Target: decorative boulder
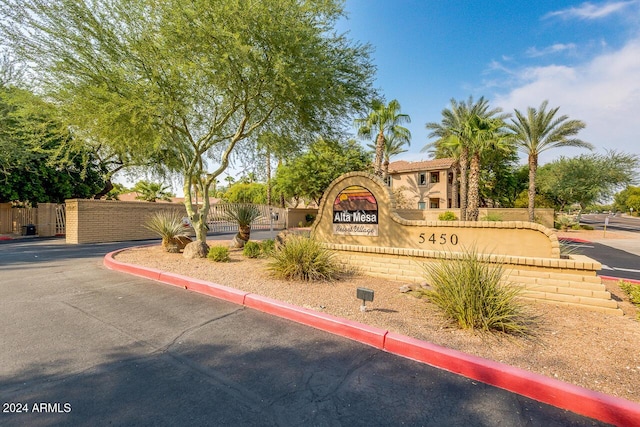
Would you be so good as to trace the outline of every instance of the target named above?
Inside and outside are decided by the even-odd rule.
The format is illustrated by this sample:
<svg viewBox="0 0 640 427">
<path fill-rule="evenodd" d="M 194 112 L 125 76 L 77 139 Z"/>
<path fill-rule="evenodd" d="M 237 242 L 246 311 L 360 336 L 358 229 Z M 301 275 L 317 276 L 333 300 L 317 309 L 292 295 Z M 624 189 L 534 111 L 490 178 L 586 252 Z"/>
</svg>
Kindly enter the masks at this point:
<svg viewBox="0 0 640 427">
<path fill-rule="evenodd" d="M 192 239 L 188 236 L 180 235 L 181 236 L 176 236 L 173 238 L 173 242 L 177 247 L 178 251 L 183 251 L 187 244 L 192 243 Z"/>
<path fill-rule="evenodd" d="M 209 246 L 204 242 L 199 241 L 195 241 L 187 244 L 184 248 L 183 253 L 183 257 L 189 259 L 206 258 L 209 250 Z"/>
<path fill-rule="evenodd" d="M 237 233 L 234 237 L 230 243 L 229 247 L 232 248 L 243 248 L 247 241 L 243 240 L 240 235 L 240 233 Z"/>
</svg>

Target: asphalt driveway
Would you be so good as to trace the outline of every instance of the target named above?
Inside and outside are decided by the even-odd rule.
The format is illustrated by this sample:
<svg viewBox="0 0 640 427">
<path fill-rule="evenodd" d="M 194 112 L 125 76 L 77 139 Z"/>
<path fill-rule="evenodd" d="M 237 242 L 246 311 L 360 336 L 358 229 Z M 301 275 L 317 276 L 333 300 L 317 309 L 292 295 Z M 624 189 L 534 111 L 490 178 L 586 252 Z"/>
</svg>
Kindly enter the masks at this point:
<svg viewBox="0 0 640 427">
<path fill-rule="evenodd" d="M 108 270 L 101 265 L 104 254 L 124 244 L 66 245 L 62 240 L 29 240 L 0 244 L 0 426 L 90 425 L 223 425 L 288 426 L 292 425 L 345 426 L 368 425 L 495 426 L 591 426 L 603 424 L 527 398 L 320 331 L 239 306 L 166 285 Z"/>
</svg>

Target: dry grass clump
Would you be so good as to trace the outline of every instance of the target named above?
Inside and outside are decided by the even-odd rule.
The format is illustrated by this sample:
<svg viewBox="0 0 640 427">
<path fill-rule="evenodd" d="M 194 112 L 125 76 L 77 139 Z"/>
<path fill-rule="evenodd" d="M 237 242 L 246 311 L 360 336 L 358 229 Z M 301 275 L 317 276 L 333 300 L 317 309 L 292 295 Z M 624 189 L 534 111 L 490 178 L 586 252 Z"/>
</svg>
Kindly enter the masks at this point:
<svg viewBox="0 0 640 427">
<path fill-rule="evenodd" d="M 514 285 L 502 282 L 503 270 L 501 265 L 494 265 L 483 262 L 475 251 L 471 250 L 463 253 L 461 257 L 456 259 L 443 259 L 438 262 L 424 265 L 425 272 L 430 281 L 432 289 L 422 291 L 446 316 L 462 329 L 476 329 L 484 331 L 497 331 L 517 335 L 526 335 L 531 333 L 531 326 L 534 319 L 526 314 L 523 303 L 517 298 L 521 290 Z"/>
<path fill-rule="evenodd" d="M 334 254 L 319 243 L 313 239 L 303 236 L 291 235 L 271 253 L 271 259 L 268 265 L 268 268 L 274 276 L 290 280 L 316 281 L 320 280 L 325 281 L 331 281 L 337 279 L 343 270 L 339 263 L 334 259 Z"/>
</svg>

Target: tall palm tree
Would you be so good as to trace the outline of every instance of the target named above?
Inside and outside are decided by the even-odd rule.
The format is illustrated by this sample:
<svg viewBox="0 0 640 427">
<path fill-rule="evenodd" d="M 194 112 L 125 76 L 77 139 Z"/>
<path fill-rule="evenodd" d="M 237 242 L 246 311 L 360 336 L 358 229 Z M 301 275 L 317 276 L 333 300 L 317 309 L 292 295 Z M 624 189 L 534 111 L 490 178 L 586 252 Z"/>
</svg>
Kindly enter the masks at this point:
<svg viewBox="0 0 640 427">
<path fill-rule="evenodd" d="M 385 141 L 384 145 L 383 158 L 382 168 L 383 174 L 382 176 L 384 180 L 388 175 L 389 166 L 391 157 L 393 157 L 397 155 L 407 151 L 407 150 L 403 148 L 405 144 L 408 146 L 410 145 L 410 139 L 403 135 L 401 136 L 393 134 L 389 136 L 385 136 Z M 375 153 L 376 145 L 372 144 L 367 144 Z"/>
<path fill-rule="evenodd" d="M 401 125 L 405 123 L 410 123 L 410 117 L 406 114 L 400 113 L 401 107 L 398 101 L 394 99 L 387 105 L 377 99 L 373 99 L 370 106 L 371 111 L 367 117 L 356 119 L 354 122 L 358 129 L 358 136 L 364 139 L 371 139 L 374 135 L 376 139 L 375 147 L 374 174 L 384 178 L 383 161 L 385 146 L 385 141 L 389 138 L 398 138 L 398 140 L 409 140 L 411 136 L 410 131 Z"/>
<path fill-rule="evenodd" d="M 471 157 L 470 155 L 468 196 L 468 204 L 467 208 L 466 219 L 470 221 L 477 221 L 479 213 L 479 187 L 481 163 L 481 157 L 490 150 L 508 151 L 513 150 L 511 141 L 507 136 L 504 119 L 506 115 L 480 117 L 476 115 L 472 115 L 467 123 L 469 135 Z M 498 113 L 500 109 L 495 109 L 494 112 Z"/>
<path fill-rule="evenodd" d="M 555 117 L 560 107 L 547 110 L 548 101 L 544 100 L 538 109 L 528 107 L 526 116 L 516 109 L 515 116 L 508 125 L 509 130 L 513 133 L 512 137 L 516 146 L 520 151 L 528 156 L 529 176 L 529 183 L 528 196 L 529 200 L 528 207 L 529 220 L 533 222 L 535 218 L 534 211 L 535 205 L 536 183 L 535 184 L 539 154 L 549 149 L 561 147 L 579 147 L 591 150 L 595 147 L 589 143 L 574 137 L 579 131 L 585 128 L 586 124 L 579 120 L 569 120 L 567 115 Z"/>
<path fill-rule="evenodd" d="M 483 97 L 474 102 L 472 95 L 465 101 L 450 100 L 451 107 L 443 109 L 441 122 L 430 122 L 426 124 L 426 128 L 431 131 L 428 138 L 437 138 L 434 142 L 427 144 L 423 150 L 432 148 L 436 148 L 436 153 L 447 153 L 445 157 L 452 157 L 458 160 L 460 171 L 460 212 L 461 220 L 467 220 L 467 208 L 469 176 L 468 176 L 469 162 L 474 135 L 472 123 L 474 117 L 485 118 L 490 118 L 501 112 L 500 108 L 489 110 L 489 102 Z"/>
</svg>

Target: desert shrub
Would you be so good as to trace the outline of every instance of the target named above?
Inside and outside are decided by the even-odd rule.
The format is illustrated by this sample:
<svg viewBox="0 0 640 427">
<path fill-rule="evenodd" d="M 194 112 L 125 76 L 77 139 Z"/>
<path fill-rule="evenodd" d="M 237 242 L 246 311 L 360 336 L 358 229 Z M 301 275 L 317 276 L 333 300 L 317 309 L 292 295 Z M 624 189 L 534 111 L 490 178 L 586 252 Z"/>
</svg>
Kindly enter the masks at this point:
<svg viewBox="0 0 640 427">
<path fill-rule="evenodd" d="M 571 216 L 565 215 L 558 215 L 556 219 L 555 220 L 555 224 L 556 228 L 565 231 L 570 228 L 577 224 L 576 223 L 575 219 Z"/>
<path fill-rule="evenodd" d="M 265 239 L 267 240 L 263 240 L 260 244 L 260 247 L 262 254 L 269 256 L 275 249 L 275 240 L 271 239 Z"/>
<path fill-rule="evenodd" d="M 167 250 L 169 250 L 169 246 L 173 244 L 176 237 L 188 235 L 182 221 L 183 214 L 176 210 L 163 210 L 153 213 L 144 225 L 144 227 L 155 233 L 162 238 L 162 246 Z"/>
<path fill-rule="evenodd" d="M 580 229 L 585 230 L 594 230 L 594 227 L 590 225 L 586 224 L 580 224 L 579 227 Z"/>
<path fill-rule="evenodd" d="M 454 221 L 458 220 L 458 219 L 454 212 L 448 211 L 445 212 L 440 214 L 439 213 L 438 220 L 443 221 Z"/>
<path fill-rule="evenodd" d="M 444 259 L 431 264 L 425 264 L 424 268 L 431 285 L 432 289 L 425 291 L 426 296 L 449 318 L 463 329 L 477 329 L 487 331 L 498 331 L 518 335 L 525 335 L 530 332 L 530 324 L 533 319 L 525 314 L 524 307 L 516 298 L 521 290 L 512 284 L 502 283 L 503 269 L 501 265 L 493 265 L 482 262 L 475 251 L 467 251 L 457 259 Z"/>
<path fill-rule="evenodd" d="M 245 245 L 243 249 L 243 254 L 245 257 L 252 258 L 257 258 L 260 256 L 261 252 L 261 247 L 259 243 L 251 241 L 250 241 L 245 244 Z"/>
<path fill-rule="evenodd" d="M 495 222 L 503 220 L 501 215 L 496 213 L 489 213 L 481 218 L 479 219 L 482 221 L 495 221 Z"/>
<path fill-rule="evenodd" d="M 208 253 L 207 258 L 215 262 L 229 262 L 230 260 L 228 247 L 224 246 L 211 246 Z"/>
<path fill-rule="evenodd" d="M 310 281 L 325 280 L 330 281 L 335 279 L 341 274 L 341 269 L 332 252 L 325 248 L 318 242 L 310 238 L 294 235 L 289 235 L 272 253 L 268 268 L 276 277 L 292 280 L 301 280 Z"/>
<path fill-rule="evenodd" d="M 619 280 L 618 284 L 623 291 L 629 296 L 630 302 L 639 307 L 640 309 L 640 285 L 635 285 L 629 282 L 623 280 Z M 637 315 L 638 320 L 640 320 L 640 310 Z"/>
</svg>

